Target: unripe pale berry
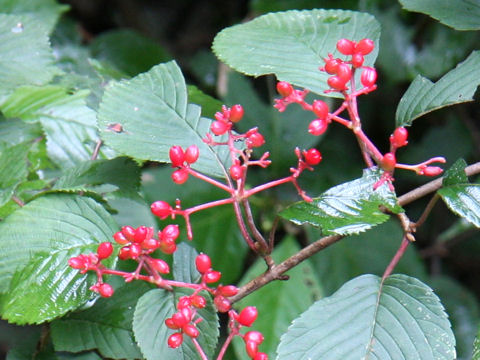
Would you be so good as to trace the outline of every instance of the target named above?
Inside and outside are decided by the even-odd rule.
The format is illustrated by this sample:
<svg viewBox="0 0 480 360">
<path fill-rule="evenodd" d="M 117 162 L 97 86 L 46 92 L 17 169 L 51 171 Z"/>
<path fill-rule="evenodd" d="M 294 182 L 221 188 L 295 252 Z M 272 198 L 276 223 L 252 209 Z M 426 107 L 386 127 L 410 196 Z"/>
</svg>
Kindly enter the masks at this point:
<svg viewBox="0 0 480 360">
<path fill-rule="evenodd" d="M 354 51 L 363 55 L 367 55 L 368 54 L 373 50 L 375 45 L 373 41 L 374 40 L 368 39 L 367 38 L 361 40 L 356 44 L 355 49 Z"/>
<path fill-rule="evenodd" d="M 322 157 L 321 153 L 317 149 L 313 148 L 306 151 L 304 151 L 304 155 L 305 161 L 308 165 L 312 165 L 312 166 L 316 165 L 320 163 L 322 159 Z"/>
<path fill-rule="evenodd" d="M 382 168 L 386 171 L 393 171 L 396 165 L 396 158 L 394 154 L 392 153 L 387 153 L 383 156 L 382 161 Z"/>
<path fill-rule="evenodd" d="M 172 163 L 172 167 L 181 167 L 185 160 L 185 155 L 183 150 L 182 147 L 178 146 L 172 146 L 169 151 L 169 155 L 171 163 Z"/>
<path fill-rule="evenodd" d="M 328 126 L 328 124 L 326 120 L 318 119 L 311 121 L 308 128 L 308 132 L 313 135 L 316 136 L 322 135 L 326 130 Z"/>
<path fill-rule="evenodd" d="M 112 254 L 113 250 L 113 245 L 109 242 L 102 242 L 97 248 L 97 253 L 99 260 L 102 260 L 107 258 Z"/>
<path fill-rule="evenodd" d="M 167 202 L 163 201 L 155 201 L 155 202 L 151 204 L 151 212 L 162 220 L 166 219 L 170 214 L 171 216 L 172 208 Z"/>
<path fill-rule="evenodd" d="M 281 81 L 277 83 L 276 87 L 277 91 L 282 97 L 286 97 L 292 94 L 293 90 L 293 89 L 292 85 L 287 82 Z"/>
<path fill-rule="evenodd" d="M 177 348 L 182 344 L 183 340 L 183 335 L 180 333 L 175 333 L 171 335 L 170 335 L 167 341 L 169 347 L 173 348 Z"/>
<path fill-rule="evenodd" d="M 175 170 L 171 175 L 171 177 L 174 183 L 179 184 L 179 185 L 184 183 L 188 180 L 188 176 L 189 176 L 188 172 L 186 169 L 182 168 L 182 169 Z"/>
<path fill-rule="evenodd" d="M 188 147 L 185 152 L 185 161 L 190 164 L 191 164 L 195 163 L 198 159 L 199 155 L 199 149 L 197 145 L 192 145 Z"/>
<path fill-rule="evenodd" d="M 238 323 L 244 326 L 250 327 L 253 324 L 257 317 L 258 313 L 256 307 L 252 306 L 248 306 L 243 309 L 240 313 L 237 319 Z"/>
<path fill-rule="evenodd" d="M 315 100 L 312 105 L 312 109 L 314 113 L 319 119 L 323 120 L 327 118 L 329 110 L 328 106 L 324 101 L 320 100 Z"/>
<path fill-rule="evenodd" d="M 232 106 L 230 110 L 230 115 L 229 120 L 234 123 L 236 123 L 240 121 L 243 117 L 244 113 L 244 110 L 242 106 L 243 105 L 237 104 L 233 106 Z"/>
<path fill-rule="evenodd" d="M 363 86 L 368 87 L 372 86 L 375 84 L 377 77 L 377 73 L 375 69 L 371 67 L 365 67 L 362 72 L 361 75 L 361 82 Z"/>
<path fill-rule="evenodd" d="M 196 257 L 195 262 L 196 267 L 199 272 L 199 273 L 203 274 L 207 272 L 211 267 L 211 261 L 209 256 L 205 254 L 201 253 Z"/>
<path fill-rule="evenodd" d="M 390 141 L 393 147 L 398 148 L 407 145 L 408 141 L 407 142 L 408 134 L 408 130 L 403 127 L 399 127 L 394 130 L 394 132 L 390 137 Z"/>
<path fill-rule="evenodd" d="M 230 167 L 229 172 L 232 179 L 236 181 L 242 178 L 244 171 L 245 168 L 243 166 L 235 164 Z"/>
<path fill-rule="evenodd" d="M 103 297 L 107 298 L 112 296 L 114 294 L 114 290 L 112 286 L 110 284 L 106 283 L 103 283 L 99 285 L 98 290 L 99 294 Z"/>
<path fill-rule="evenodd" d="M 336 45 L 337 50 L 344 55 L 352 55 L 355 49 L 355 44 L 353 41 L 346 39 L 339 39 Z"/>
<path fill-rule="evenodd" d="M 168 274 L 170 271 L 169 266 L 164 260 L 160 259 L 151 259 L 151 266 L 157 271 L 162 274 Z"/>
<path fill-rule="evenodd" d="M 210 129 L 212 133 L 218 136 L 221 135 L 225 134 L 229 129 L 229 128 L 228 124 L 222 121 L 218 121 L 218 120 L 211 123 Z"/>
</svg>

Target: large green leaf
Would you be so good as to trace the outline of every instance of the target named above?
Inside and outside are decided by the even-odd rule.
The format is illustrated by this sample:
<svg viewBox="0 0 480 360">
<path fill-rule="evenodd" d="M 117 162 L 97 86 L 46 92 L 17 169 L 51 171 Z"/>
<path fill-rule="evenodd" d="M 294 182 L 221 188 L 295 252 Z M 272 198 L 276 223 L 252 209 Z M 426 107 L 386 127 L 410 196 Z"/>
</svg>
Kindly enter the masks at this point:
<svg viewBox="0 0 480 360">
<path fill-rule="evenodd" d="M 173 254 L 173 273 L 175 281 L 180 281 L 190 283 L 197 283 L 200 281 L 201 277 L 200 273 L 197 270 L 195 264 L 195 260 L 198 253 L 193 247 L 186 243 L 183 242 L 178 245 L 177 251 Z"/>
<path fill-rule="evenodd" d="M 202 139 L 209 130 L 210 120 L 200 116 L 200 109 L 197 105 L 187 104 L 187 90 L 183 76 L 175 61 L 156 66 L 149 71 L 132 79 L 114 83 L 106 90 L 98 112 L 98 117 L 101 135 L 106 144 L 122 153 L 138 159 L 168 162 L 169 158 L 168 154 L 170 146 L 179 145 L 185 147 L 195 144 L 200 148 L 200 157 L 193 167 L 215 176 L 225 176 L 225 170 L 223 163 L 229 163 L 229 153 L 226 145 L 213 148 L 205 144 Z M 117 125 L 116 131 L 111 129 L 113 124 L 122 125 L 120 130 Z M 219 141 L 225 140 L 223 136 Z"/>
<path fill-rule="evenodd" d="M 459 184 L 442 188 L 438 190 L 438 193 L 450 209 L 455 213 L 468 221 L 477 227 L 480 227 L 480 184 Z"/>
<path fill-rule="evenodd" d="M 29 84 L 42 85 L 47 83 L 52 79 L 54 75 L 59 74 L 60 70 L 53 66 L 54 58 L 48 42 L 47 31 L 43 23 L 34 17 L 23 15 L 10 15 L 0 14 L 0 94 L 13 89 L 19 86 Z"/>
<path fill-rule="evenodd" d="M 444 107 L 474 100 L 473 96 L 480 82 L 480 51 L 474 51 L 466 60 L 461 63 L 454 69 L 450 71 L 435 83 L 419 75 L 415 79 L 411 84 L 401 99 L 396 111 L 396 127 L 411 125 L 415 119 L 427 113 Z"/>
<path fill-rule="evenodd" d="M 172 316 L 176 311 L 176 303 L 179 297 L 191 293 L 182 289 L 176 290 L 172 292 L 160 289 L 154 289 L 143 295 L 138 302 L 135 311 L 133 325 L 134 334 L 138 344 L 146 360 L 162 360 L 197 359 L 198 355 L 193 344 L 188 336 L 184 335 L 184 342 L 178 349 L 170 349 L 167 344 L 167 338 L 175 332 L 167 328 L 164 322 L 167 318 Z M 200 332 L 198 341 L 209 358 L 213 356 L 217 342 L 218 336 L 218 318 L 210 300 L 206 308 L 197 311 L 197 315 L 204 319 L 196 325 Z"/>
<path fill-rule="evenodd" d="M 31 145 L 30 143 L 24 143 L 9 147 L 1 151 L 0 158 L 0 206 L 2 206 L 10 199 L 18 185 L 24 180 L 26 180 L 28 174 L 27 163 L 27 155 L 30 149 Z"/>
<path fill-rule="evenodd" d="M 278 350 L 278 359 L 329 359 L 356 360 L 366 358 L 371 359 L 438 360 L 456 359 L 455 340 L 446 314 L 438 298 L 429 287 L 418 280 L 404 275 L 392 275 L 382 283 L 379 277 L 372 275 L 364 275 L 349 281 L 334 294 L 317 302 L 293 322 L 287 333 L 283 335 Z"/>
<path fill-rule="evenodd" d="M 97 132 L 95 112 L 87 106 L 85 100 L 89 93 L 88 91 L 79 91 L 73 94 L 69 94 L 66 89 L 59 86 L 36 87 L 26 86 L 17 89 L 0 107 L 6 117 L 17 117 L 30 122 L 40 122 L 47 136 L 47 148 L 49 156 L 60 168 L 67 168 L 90 159 L 99 138 Z M 100 157 L 109 157 L 113 155 L 111 150 L 101 148 Z"/>
<path fill-rule="evenodd" d="M 87 289 L 95 282 L 95 276 L 78 275 L 78 271 L 70 268 L 67 263 L 69 258 L 79 254 L 93 252 L 99 243 L 110 240 L 116 228 L 116 224 L 108 213 L 97 203 L 91 199 L 67 194 L 51 194 L 34 200 L 15 212 L 0 223 L 0 292 L 4 293 L 2 297 L 2 317 L 12 322 L 21 324 L 28 323 L 38 323 L 58 317 L 80 306 L 92 297 L 92 293 Z"/>
<path fill-rule="evenodd" d="M 265 352 L 273 359 L 282 334 L 285 333 L 292 320 L 298 316 L 323 295 L 323 290 L 316 278 L 314 269 L 309 261 L 305 261 L 286 273 L 289 277 L 288 281 L 275 281 L 249 295 L 236 304 L 236 308 L 241 309 L 250 305 L 256 305 L 259 315 L 251 329 L 264 333 L 265 339 L 260 348 L 261 352 Z M 276 247 L 272 255 L 277 264 L 297 252 L 301 249 L 293 238 L 286 238 Z M 267 269 L 263 259 L 258 259 L 249 269 L 239 284 L 244 284 L 261 274 Z M 239 359 L 249 359 L 245 351 L 245 342 L 236 336 L 234 343 L 235 351 Z"/>
<path fill-rule="evenodd" d="M 92 308 L 80 312 L 74 313 L 64 318 L 52 322 L 51 327 L 52 340 L 56 351 L 82 352 L 88 350 L 97 349 L 104 357 L 118 359 L 139 359 L 141 355 L 133 336 L 132 324 L 134 309 L 139 298 L 152 288 L 141 282 L 127 284 L 114 292 L 114 297 L 107 299 L 99 299 Z"/>
<path fill-rule="evenodd" d="M 323 95 L 328 88 L 327 79 L 329 75 L 324 72 L 320 72 L 318 68 L 323 65 L 328 53 L 342 56 L 336 49 L 336 42 L 343 37 L 357 41 L 363 38 L 370 38 L 378 44 L 380 33 L 380 25 L 370 14 L 340 10 L 328 10 L 316 9 L 307 11 L 289 11 L 264 15 L 249 22 L 231 27 L 223 30 L 214 38 L 213 49 L 218 58 L 237 71 L 250 75 L 257 76 L 269 74 L 275 74 L 279 80 L 285 81 Z M 366 57 L 365 65 L 373 65 L 379 49 L 376 49 Z M 339 96 L 331 92 L 328 96 Z"/>
<path fill-rule="evenodd" d="M 297 224 L 303 224 L 307 223 L 321 228 L 324 235 L 333 234 L 347 235 L 359 233 L 388 220 L 389 216 L 378 209 L 383 205 L 392 211 L 398 213 L 403 211 L 396 203 L 395 193 L 390 190 L 386 183 L 374 190 L 373 185 L 381 178 L 381 172 L 377 169 L 366 169 L 361 178 L 331 188 L 318 197 L 314 198 L 312 202 L 299 202 L 292 205 L 281 212 L 281 216 Z"/>
<path fill-rule="evenodd" d="M 405 10 L 416 12 L 424 13 L 438 20 L 442 23 L 458 30 L 480 30 L 480 1 L 476 0 L 458 0 L 454 1 L 448 0 L 424 0 L 420 1 L 416 0 L 399 0 Z"/>
</svg>

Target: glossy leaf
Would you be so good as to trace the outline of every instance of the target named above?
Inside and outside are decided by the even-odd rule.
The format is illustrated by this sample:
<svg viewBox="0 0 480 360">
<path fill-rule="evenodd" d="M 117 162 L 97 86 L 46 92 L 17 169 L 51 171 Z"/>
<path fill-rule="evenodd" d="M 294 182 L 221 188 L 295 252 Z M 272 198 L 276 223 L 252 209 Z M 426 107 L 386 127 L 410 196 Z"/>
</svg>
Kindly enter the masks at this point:
<svg viewBox="0 0 480 360">
<path fill-rule="evenodd" d="M 111 298 L 98 300 L 93 307 L 83 311 L 74 313 L 64 318 L 51 322 L 51 332 L 52 340 L 56 351 L 81 352 L 95 349 L 106 358 L 121 359 L 137 359 L 142 356 L 136 344 L 133 335 L 132 324 L 134 309 L 139 298 L 151 288 L 144 283 L 134 282 L 123 286 L 115 292 Z"/>
<path fill-rule="evenodd" d="M 213 50 L 219 59 L 234 69 L 245 74 L 255 76 L 270 74 L 275 74 L 278 80 L 290 82 L 295 85 L 325 96 L 339 96 L 335 93 L 324 94 L 324 90 L 328 90 L 327 79 L 329 75 L 324 72 L 320 72 L 318 68 L 324 64 L 323 60 L 330 52 L 336 57 L 342 55 L 336 51 L 336 42 L 342 38 L 346 38 L 357 41 L 367 37 L 378 43 L 380 32 L 379 23 L 369 14 L 351 11 L 314 9 L 316 10 L 292 11 L 267 14 L 246 23 L 223 29 L 214 39 Z M 365 65 L 373 65 L 379 49 L 375 49 L 372 53 L 366 56 Z"/>
<path fill-rule="evenodd" d="M 275 281 L 256 291 L 235 304 L 235 308 L 240 309 L 252 305 L 256 306 L 259 316 L 250 329 L 262 332 L 266 338 L 259 348 L 273 359 L 282 334 L 286 332 L 288 327 L 292 321 L 323 295 L 323 290 L 317 279 L 316 274 L 308 259 L 286 273 L 289 277 L 288 281 Z M 276 246 L 272 256 L 277 264 L 299 251 L 299 247 L 293 238 L 286 238 Z M 240 282 L 239 287 L 267 270 L 263 259 L 258 259 L 249 269 Z M 239 338 L 235 338 L 234 343 L 235 351 L 239 359 L 249 359 L 245 351 L 245 342 Z"/>
<path fill-rule="evenodd" d="M 24 143 L 9 147 L 1 151 L 0 158 L 0 206 L 3 206 L 11 197 L 13 195 L 16 188 L 22 181 L 27 179 L 28 172 L 27 155 L 32 145 L 28 143 Z"/>
<path fill-rule="evenodd" d="M 175 349 L 169 348 L 167 344 L 167 339 L 175 331 L 166 327 L 164 320 L 176 312 L 176 303 L 179 297 L 192 293 L 182 289 L 177 290 L 173 293 L 160 289 L 155 289 L 148 292 L 141 297 L 138 302 L 135 311 L 133 325 L 134 334 L 142 353 L 146 360 L 177 360 L 181 359 L 188 360 L 197 358 L 198 354 L 194 346 L 189 337 L 184 335 L 184 342 L 179 348 Z M 209 358 L 213 355 L 216 347 L 218 336 L 218 318 L 210 300 L 206 308 L 198 310 L 197 314 L 204 320 L 197 324 L 200 334 L 197 339 Z"/>
<path fill-rule="evenodd" d="M 464 159 L 458 159 L 444 174 L 442 182 L 442 186 L 445 187 L 451 185 L 462 184 L 469 183 L 468 178 L 465 172 L 465 168 L 468 166 Z"/>
<path fill-rule="evenodd" d="M 314 198 L 312 202 L 299 202 L 292 205 L 280 213 L 281 216 L 297 224 L 310 224 L 321 228 L 324 235 L 335 234 L 346 235 L 359 233 L 388 220 L 389 216 L 379 210 L 379 206 L 385 206 L 395 213 L 404 211 L 396 203 L 396 196 L 385 183 L 374 191 L 373 186 L 380 179 L 381 173 L 378 169 L 371 170 L 367 169 L 364 173 L 363 177 L 331 188 L 318 197 Z"/>
<path fill-rule="evenodd" d="M 47 31 L 43 23 L 32 16 L 21 15 L 6 15 L 0 13 L 0 94 L 13 89 L 19 86 L 28 84 L 37 85 L 42 85 L 47 83 L 56 75 L 61 72 L 53 64 L 54 58 L 48 42 Z"/>
<path fill-rule="evenodd" d="M 47 137 L 47 149 L 50 157 L 60 168 L 68 168 L 90 159 L 94 151 L 96 144 L 99 139 L 97 132 L 95 112 L 87 106 L 85 100 L 89 93 L 88 91 L 79 91 L 73 94 L 69 94 L 66 89 L 59 86 L 31 87 L 19 87 L 0 107 L 6 117 L 17 117 L 29 122 L 40 122 Z M 110 157 L 114 154 L 110 150 L 103 148 L 99 151 L 101 157 Z"/>
<path fill-rule="evenodd" d="M 195 263 L 195 259 L 198 253 L 192 246 L 184 242 L 183 242 L 178 245 L 177 251 L 173 254 L 173 274 L 175 280 L 184 282 L 189 283 L 198 283 L 201 277 L 200 273 L 196 270 Z"/>
<path fill-rule="evenodd" d="M 420 1 L 412 0 L 399 0 L 405 10 L 423 13 L 428 15 L 446 25 L 458 30 L 480 30 L 480 3 L 476 0 L 457 0 L 453 2 L 449 0 L 424 0 Z"/>
<path fill-rule="evenodd" d="M 401 358 L 406 360 L 413 359 L 432 360 L 447 359 L 452 360 L 456 358 L 454 337 L 446 314 L 438 298 L 429 287 L 418 280 L 404 275 L 394 275 L 381 282 L 381 278 L 373 275 L 364 275 L 350 281 L 344 285 L 334 294 L 317 302 L 292 323 L 288 331 L 283 335 L 277 352 L 279 360 L 290 359 L 321 359 L 325 358 L 350 360 L 366 358 L 373 359 Z"/>
<path fill-rule="evenodd" d="M 157 65 L 148 72 L 131 79 L 112 84 L 105 92 L 104 96 L 99 109 L 98 118 L 102 139 L 110 146 L 121 153 L 138 159 L 165 162 L 169 162 L 168 152 L 171 146 L 179 145 L 185 148 L 196 143 L 200 150 L 200 157 L 193 167 L 208 174 L 221 177 L 225 174 L 224 163 L 230 163 L 228 149 L 224 146 L 213 148 L 205 144 L 202 140 L 208 131 L 211 121 L 200 116 L 200 109 L 197 105 L 187 104 L 187 91 L 183 75 L 174 61 L 169 63 Z M 222 141 L 223 137 L 218 137 L 218 141 Z"/>
<path fill-rule="evenodd" d="M 480 227 L 480 184 L 459 184 L 442 188 L 438 190 L 438 193 L 450 209 L 455 213 L 468 221 L 477 227 Z"/>
<path fill-rule="evenodd" d="M 414 120 L 429 112 L 451 105 L 467 102 L 473 100 L 473 96 L 480 82 L 480 52 L 474 51 L 466 60 L 461 63 L 454 69 L 450 71 L 435 83 L 419 75 L 415 79 L 411 84 L 399 102 L 396 113 L 396 127 L 411 125 Z"/>
<path fill-rule="evenodd" d="M 97 203 L 91 199 L 69 194 L 51 194 L 34 200 L 12 214 L 0 224 L 0 292 L 4 293 L 2 297 L 1 309 L 3 318 L 18 324 L 37 323 L 53 319 L 77 308 L 93 297 L 88 289 L 94 282 L 95 276 L 79 275 L 78 271 L 68 267 L 68 259 L 81 253 L 94 252 L 99 242 L 109 241 L 117 227 L 110 215 Z"/>
</svg>

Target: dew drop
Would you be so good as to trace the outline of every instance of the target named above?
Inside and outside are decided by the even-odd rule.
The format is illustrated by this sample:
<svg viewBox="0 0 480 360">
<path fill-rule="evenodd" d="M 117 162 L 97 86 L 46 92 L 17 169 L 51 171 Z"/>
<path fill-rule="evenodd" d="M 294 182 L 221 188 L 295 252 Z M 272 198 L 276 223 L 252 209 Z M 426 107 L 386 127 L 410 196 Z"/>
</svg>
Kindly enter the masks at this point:
<svg viewBox="0 0 480 360">
<path fill-rule="evenodd" d="M 134 111 L 138 111 L 140 109 L 138 107 L 134 107 Z"/>
<path fill-rule="evenodd" d="M 15 26 L 11 29 L 12 33 L 16 33 L 17 34 L 23 32 L 24 28 L 23 24 L 20 22 L 15 25 L 17 26 Z"/>
</svg>

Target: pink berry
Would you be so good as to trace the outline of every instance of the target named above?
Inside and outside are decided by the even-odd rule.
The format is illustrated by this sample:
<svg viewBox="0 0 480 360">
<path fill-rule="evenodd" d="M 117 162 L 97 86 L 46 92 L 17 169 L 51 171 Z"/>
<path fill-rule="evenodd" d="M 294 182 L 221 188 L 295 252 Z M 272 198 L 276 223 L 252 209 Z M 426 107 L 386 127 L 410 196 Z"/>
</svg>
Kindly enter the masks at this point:
<svg viewBox="0 0 480 360">
<path fill-rule="evenodd" d="M 254 132 L 248 136 L 246 140 L 246 144 L 248 148 L 253 148 L 262 146 L 265 142 L 263 135 L 258 132 Z"/>
<path fill-rule="evenodd" d="M 183 329 L 184 333 L 193 338 L 195 338 L 199 336 L 199 330 L 192 324 L 188 324 L 183 327 Z"/>
<path fill-rule="evenodd" d="M 236 286 L 232 285 L 228 285 L 224 286 L 219 286 L 217 289 L 222 296 L 229 297 L 236 295 L 238 293 L 238 289 Z"/>
<path fill-rule="evenodd" d="M 250 358 L 254 359 L 257 354 L 258 350 L 258 344 L 254 342 L 251 341 L 247 341 L 245 344 L 247 354 Z"/>
<path fill-rule="evenodd" d="M 102 242 L 97 248 L 97 253 L 99 260 L 102 260 L 107 258 L 111 255 L 113 251 L 113 247 L 112 243 L 108 242 Z"/>
<path fill-rule="evenodd" d="M 164 260 L 160 259 L 151 259 L 151 261 L 150 265 L 157 271 L 162 274 L 168 274 L 170 271 L 169 266 Z"/>
<path fill-rule="evenodd" d="M 85 261 L 82 259 L 78 257 L 72 257 L 74 258 L 70 258 L 68 261 L 69 266 L 75 269 L 83 269 L 85 266 Z"/>
<path fill-rule="evenodd" d="M 141 255 L 142 251 L 140 244 L 136 243 L 132 243 L 130 247 L 130 256 L 132 259 L 136 259 L 137 258 Z"/>
<path fill-rule="evenodd" d="M 175 240 L 167 239 L 160 242 L 160 247 L 159 247 L 162 252 L 166 254 L 172 254 L 176 251 L 177 247 L 177 246 L 174 241 Z"/>
<path fill-rule="evenodd" d="M 234 123 L 236 123 L 240 121 L 243 117 L 244 113 L 244 109 L 243 109 L 242 105 L 238 104 L 233 106 L 232 106 L 230 110 L 230 115 L 229 120 Z"/>
<path fill-rule="evenodd" d="M 116 242 L 121 245 L 125 245 L 125 244 L 129 243 L 129 241 L 121 231 L 114 233 L 113 237 L 115 241 Z"/>
<path fill-rule="evenodd" d="M 421 173 L 426 176 L 436 176 L 440 175 L 443 171 L 443 169 L 439 167 L 435 166 L 428 166 L 424 168 Z"/>
<path fill-rule="evenodd" d="M 224 297 L 220 295 L 218 295 L 214 297 L 214 304 L 218 311 L 223 313 L 228 312 L 231 308 L 231 304 L 229 300 Z"/>
<path fill-rule="evenodd" d="M 328 106 L 324 101 L 320 100 L 315 100 L 312 105 L 313 111 L 318 118 L 323 120 L 327 118 L 329 110 Z"/>
<path fill-rule="evenodd" d="M 214 283 L 219 281 L 221 277 L 221 272 L 213 270 L 208 270 L 203 276 L 203 280 L 207 283 Z"/>
<path fill-rule="evenodd" d="M 390 141 L 393 147 L 398 148 L 407 145 L 408 141 L 407 142 L 408 135 L 408 131 L 405 127 L 400 127 L 395 129 L 394 133 L 390 136 Z"/>
<path fill-rule="evenodd" d="M 225 134 L 229 129 L 230 128 L 228 124 L 226 122 L 220 121 L 219 122 L 218 120 L 211 123 L 210 129 L 212 133 L 218 136 Z"/>
<path fill-rule="evenodd" d="M 383 156 L 382 161 L 382 168 L 386 171 L 393 171 L 396 165 L 396 158 L 394 154 L 392 153 L 387 153 Z"/>
<path fill-rule="evenodd" d="M 182 312 L 177 312 L 172 315 L 172 319 L 174 324 L 179 327 L 182 327 L 189 323 L 190 319 L 185 316 Z"/>
<path fill-rule="evenodd" d="M 354 53 L 352 56 L 351 62 L 353 67 L 355 68 L 359 68 L 363 65 L 364 61 L 364 57 L 362 54 L 358 53 Z"/>
<path fill-rule="evenodd" d="M 352 76 L 352 72 L 351 68 L 348 64 L 344 63 L 343 63 L 338 66 L 337 75 L 340 79 L 346 83 L 346 82 L 350 81 L 350 80 Z"/>
<path fill-rule="evenodd" d="M 333 75 L 333 74 L 337 74 L 338 66 L 341 62 L 342 64 L 342 60 L 338 59 L 328 58 L 330 59 L 325 59 L 325 64 L 324 68 L 327 73 Z"/>
<path fill-rule="evenodd" d="M 239 324 L 249 327 L 253 324 L 257 317 L 258 313 L 256 307 L 252 306 L 248 306 L 243 309 L 240 313 L 237 320 Z"/>
<path fill-rule="evenodd" d="M 167 318 L 165 321 L 165 325 L 169 328 L 175 330 L 180 328 L 175 324 L 175 323 L 172 318 Z"/>
<path fill-rule="evenodd" d="M 260 344 L 264 341 L 264 337 L 262 333 L 258 331 L 249 331 L 243 335 L 245 336 L 243 337 L 245 342 L 250 341 Z"/>
<path fill-rule="evenodd" d="M 304 151 L 304 155 L 305 161 L 308 165 L 312 165 L 312 166 L 316 165 L 320 163 L 322 159 L 322 157 L 321 153 L 317 149 L 313 148 L 306 151 Z"/>
<path fill-rule="evenodd" d="M 174 241 L 177 239 L 180 233 L 179 226 L 175 224 L 169 224 L 162 230 L 161 235 L 161 236 L 163 240 L 170 239 Z"/>
<path fill-rule="evenodd" d="M 162 220 L 166 219 L 172 212 L 172 208 L 167 202 L 163 201 L 155 201 L 155 202 L 151 204 L 151 212 Z"/>
<path fill-rule="evenodd" d="M 277 91 L 282 97 L 286 97 L 292 94 L 293 90 L 293 89 L 292 85 L 287 82 L 283 81 L 281 81 L 277 83 L 276 87 Z"/>
<path fill-rule="evenodd" d="M 358 42 L 355 47 L 355 52 L 360 54 L 365 55 L 369 54 L 374 48 L 375 44 L 374 44 L 373 40 L 369 39 L 365 38 L 367 39 L 363 39 Z"/>
<path fill-rule="evenodd" d="M 327 129 L 328 125 L 327 120 L 317 119 L 310 122 L 308 129 L 308 132 L 313 135 L 316 136 L 322 135 Z"/>
<path fill-rule="evenodd" d="M 169 347 L 174 348 L 178 348 L 183 342 L 183 337 L 182 333 L 178 333 L 178 332 L 169 336 L 168 340 L 167 341 Z"/>
<path fill-rule="evenodd" d="M 236 181 L 242 178 L 244 173 L 245 168 L 243 166 L 235 164 L 230 167 L 229 172 L 232 179 Z"/>
<path fill-rule="evenodd" d="M 124 260 L 131 259 L 130 246 L 125 246 L 120 249 L 118 256 L 119 259 Z"/>
<path fill-rule="evenodd" d="M 154 250 L 158 248 L 160 245 L 159 241 L 153 238 L 146 238 L 141 244 L 142 249 L 150 250 Z"/>
<path fill-rule="evenodd" d="M 209 256 L 205 254 L 202 253 L 198 255 L 195 260 L 195 264 L 198 271 L 202 274 L 206 273 L 211 267 L 211 261 Z"/>
<path fill-rule="evenodd" d="M 135 234 L 136 230 L 131 226 L 130 226 L 126 225 L 128 226 L 124 226 L 121 228 L 121 232 L 125 235 L 126 239 L 130 242 L 134 241 Z"/>
<path fill-rule="evenodd" d="M 361 82 L 363 86 L 368 87 L 372 86 L 375 84 L 377 77 L 377 73 L 375 69 L 371 67 L 365 67 L 362 72 L 361 77 Z"/>
<path fill-rule="evenodd" d="M 172 146 L 169 151 L 169 155 L 171 163 L 172 163 L 172 167 L 178 167 L 182 166 L 185 160 L 185 155 L 183 150 L 182 147 L 178 146 Z"/>
<path fill-rule="evenodd" d="M 174 183 L 179 184 L 179 185 L 184 183 L 188 180 L 188 176 L 189 176 L 188 172 L 186 169 L 182 168 L 174 171 L 171 176 Z"/>
<path fill-rule="evenodd" d="M 268 360 L 268 355 L 265 353 L 261 352 L 257 352 L 257 353 L 254 358 L 253 360 Z"/>
<path fill-rule="evenodd" d="M 203 296 L 198 295 L 194 295 L 191 299 L 191 303 L 194 307 L 199 308 L 203 308 L 207 305 L 206 300 Z"/>
<path fill-rule="evenodd" d="M 114 290 L 112 286 L 110 284 L 106 283 L 103 283 L 99 285 L 98 290 L 99 294 L 103 297 L 107 298 L 112 296 L 114 294 Z"/>
<path fill-rule="evenodd" d="M 136 243 L 140 243 L 144 241 L 146 239 L 149 232 L 149 231 L 147 227 L 142 225 L 135 230 L 134 241 Z"/>
<path fill-rule="evenodd" d="M 185 152 L 185 160 L 188 164 L 192 164 L 196 162 L 198 160 L 199 156 L 199 150 L 198 146 L 194 145 L 192 145 L 188 147 Z"/>
<path fill-rule="evenodd" d="M 346 39 L 339 39 L 336 45 L 337 50 L 344 55 L 352 55 L 355 49 L 355 44 L 353 41 Z"/>
<path fill-rule="evenodd" d="M 337 76 L 333 76 L 328 78 L 327 83 L 332 89 L 340 91 L 345 90 L 346 81 Z"/>
</svg>

